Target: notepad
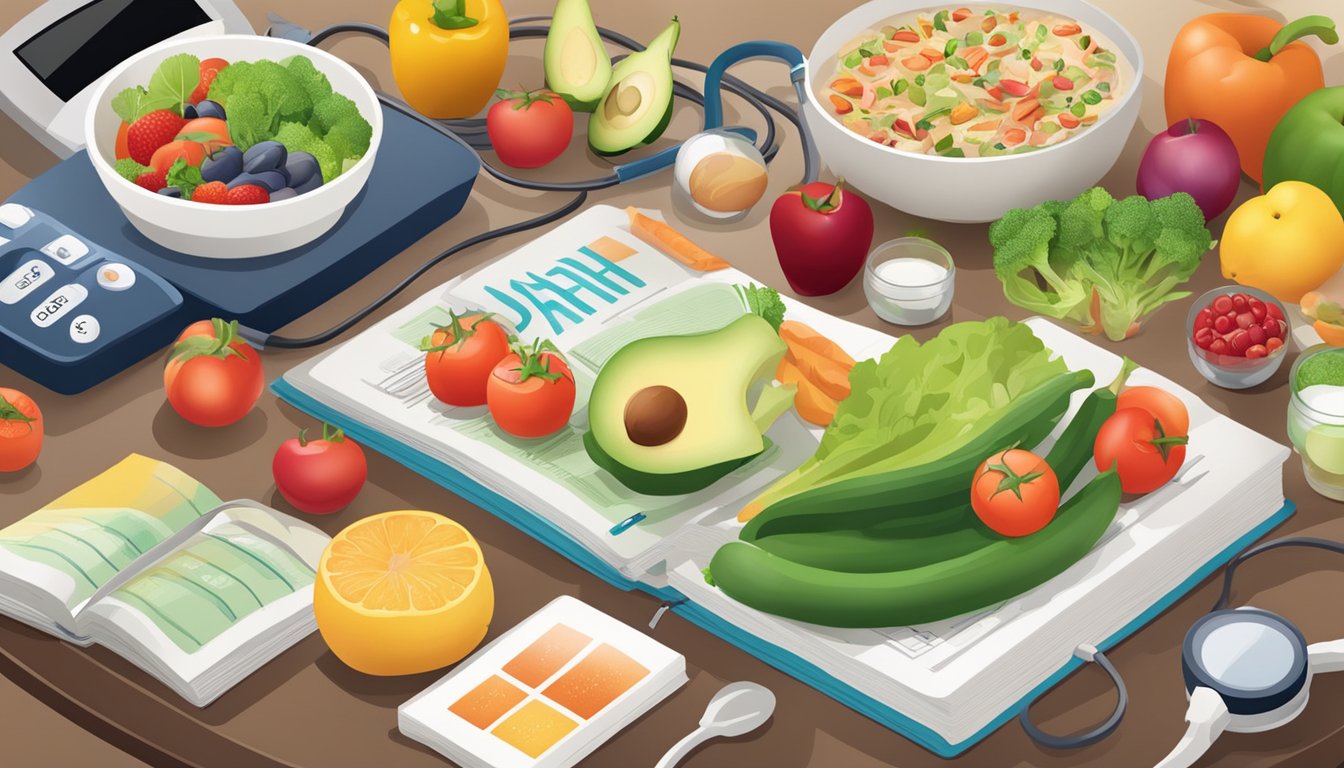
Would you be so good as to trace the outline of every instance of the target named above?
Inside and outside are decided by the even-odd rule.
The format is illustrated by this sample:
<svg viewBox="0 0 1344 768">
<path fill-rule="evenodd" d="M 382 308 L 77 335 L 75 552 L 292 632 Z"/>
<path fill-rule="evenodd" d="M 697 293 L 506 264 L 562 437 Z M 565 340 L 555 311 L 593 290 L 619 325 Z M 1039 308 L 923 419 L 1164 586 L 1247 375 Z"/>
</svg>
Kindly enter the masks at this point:
<svg viewBox="0 0 1344 768">
<path fill-rule="evenodd" d="M 463 662 L 450 674 L 399 708 L 398 720 L 401 733 L 427 745 L 463 766 L 497 768 L 564 768 L 574 765 L 687 681 L 684 657 L 644 634 L 567 595 L 558 598 Z"/>
</svg>

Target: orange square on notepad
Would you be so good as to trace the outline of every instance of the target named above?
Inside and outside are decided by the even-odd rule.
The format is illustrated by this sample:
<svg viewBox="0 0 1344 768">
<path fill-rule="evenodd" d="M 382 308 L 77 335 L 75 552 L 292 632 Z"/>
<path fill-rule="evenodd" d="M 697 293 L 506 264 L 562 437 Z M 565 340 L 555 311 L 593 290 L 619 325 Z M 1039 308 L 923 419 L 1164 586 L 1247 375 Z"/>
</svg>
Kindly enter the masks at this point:
<svg viewBox="0 0 1344 768">
<path fill-rule="evenodd" d="M 533 700 L 511 715 L 492 731 L 495 736 L 533 758 L 540 756 L 575 728 L 577 724 L 557 710 L 541 701 Z"/>
<path fill-rule="evenodd" d="M 503 671 L 530 687 L 538 687 L 565 665 L 587 645 L 590 640 L 588 636 L 563 624 L 557 624 L 502 667 Z"/>
<path fill-rule="evenodd" d="M 604 236 L 587 245 L 589 249 L 611 262 L 618 262 L 635 254 L 636 250 L 625 244 L 608 236 Z"/>
<path fill-rule="evenodd" d="M 613 646 L 604 643 L 559 678 L 543 692 L 546 696 L 585 719 L 592 717 L 646 676 L 649 672 L 646 668 Z"/>
<path fill-rule="evenodd" d="M 526 697 L 526 692 L 511 683 L 496 675 L 492 675 L 451 705 L 449 710 L 483 731 Z"/>
</svg>

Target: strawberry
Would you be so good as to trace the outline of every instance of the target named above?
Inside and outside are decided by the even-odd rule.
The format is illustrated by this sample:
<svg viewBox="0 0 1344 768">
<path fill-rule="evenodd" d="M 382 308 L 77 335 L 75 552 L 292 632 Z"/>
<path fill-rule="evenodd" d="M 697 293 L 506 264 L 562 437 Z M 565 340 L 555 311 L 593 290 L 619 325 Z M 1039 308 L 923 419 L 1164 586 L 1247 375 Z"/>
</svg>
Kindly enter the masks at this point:
<svg viewBox="0 0 1344 768">
<path fill-rule="evenodd" d="M 196 202 L 215 204 L 228 204 L 228 189 L 224 182 L 212 181 L 197 186 L 190 198 Z"/>
<path fill-rule="evenodd" d="M 225 202 L 230 205 L 245 205 L 265 203 L 271 201 L 267 189 L 257 185 L 245 184 L 229 189 Z"/>
<path fill-rule="evenodd" d="M 148 113 L 131 124 L 127 131 L 127 147 L 131 158 L 142 165 L 149 165 L 155 151 L 174 140 L 177 135 L 186 122 L 181 116 L 171 110 L 163 109 Z"/>
<path fill-rule="evenodd" d="M 136 178 L 135 183 L 151 192 L 157 192 L 166 186 L 166 170 L 154 170 L 141 174 Z"/>
</svg>

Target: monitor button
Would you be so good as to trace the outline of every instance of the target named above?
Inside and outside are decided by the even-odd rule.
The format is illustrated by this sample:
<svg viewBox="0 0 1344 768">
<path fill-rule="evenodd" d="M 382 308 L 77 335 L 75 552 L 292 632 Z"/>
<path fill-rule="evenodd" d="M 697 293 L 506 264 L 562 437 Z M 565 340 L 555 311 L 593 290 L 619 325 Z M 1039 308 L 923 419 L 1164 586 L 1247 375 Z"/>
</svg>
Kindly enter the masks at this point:
<svg viewBox="0 0 1344 768">
<path fill-rule="evenodd" d="M 0 205 L 0 225 L 16 230 L 21 228 L 27 224 L 33 217 L 32 211 L 21 205 L 10 203 Z"/>
<path fill-rule="evenodd" d="M 69 266 L 89 253 L 89 247 L 80 240 L 72 235 L 62 235 L 46 245 L 41 249 L 43 253 L 63 264 Z"/>
<path fill-rule="evenodd" d="M 24 264 L 5 278 L 3 284 L 0 284 L 0 303 L 7 305 L 15 304 L 36 289 L 54 277 L 55 271 L 48 263 L 40 259 L 32 259 Z"/>
<path fill-rule="evenodd" d="M 71 283 L 60 288 L 41 303 L 31 314 L 31 321 L 40 328 L 47 328 L 69 313 L 76 307 L 88 298 L 89 292 L 83 285 Z"/>
<path fill-rule="evenodd" d="M 129 289 L 135 284 L 136 278 L 135 272 L 127 264 L 108 262 L 97 266 L 97 282 L 100 287 L 112 291 L 123 291 Z"/>
<path fill-rule="evenodd" d="M 86 344 L 96 341 L 100 333 L 100 324 L 94 316 L 87 314 L 81 314 L 74 319 L 70 327 L 70 338 L 77 343 Z"/>
</svg>

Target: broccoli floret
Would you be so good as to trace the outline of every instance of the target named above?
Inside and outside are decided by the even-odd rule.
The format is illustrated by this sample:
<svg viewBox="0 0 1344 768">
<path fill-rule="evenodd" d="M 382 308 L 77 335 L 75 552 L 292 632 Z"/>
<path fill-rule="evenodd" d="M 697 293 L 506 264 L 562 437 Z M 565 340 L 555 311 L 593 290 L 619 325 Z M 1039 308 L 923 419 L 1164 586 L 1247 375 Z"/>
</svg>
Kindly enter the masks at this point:
<svg viewBox="0 0 1344 768">
<path fill-rule="evenodd" d="M 223 105 L 228 114 L 231 132 L 244 137 L 239 146 L 247 147 L 254 143 L 273 138 L 281 122 L 307 123 L 312 114 L 312 102 L 297 78 L 285 67 L 276 62 L 263 60 L 254 62 L 236 62 L 220 71 L 210 89 L 209 97 Z"/>
<path fill-rule="evenodd" d="M 324 183 L 328 183 L 339 175 L 343 169 L 341 160 L 326 142 L 304 124 L 287 122 L 282 123 L 274 138 L 285 146 L 289 152 L 307 152 L 317 160 L 321 171 Z"/>
<path fill-rule="evenodd" d="M 317 69 L 308 57 L 302 55 L 298 55 L 291 58 L 285 63 L 286 67 L 306 93 L 314 105 L 332 93 L 332 88 L 326 75 Z"/>
<path fill-rule="evenodd" d="M 249 79 L 250 73 L 253 66 L 251 62 L 242 61 L 232 63 L 219 71 L 212 83 L 208 93 L 208 98 L 222 105 L 226 111 L 230 109 L 229 100 L 239 84 Z"/>
<path fill-rule="evenodd" d="M 1344 350 L 1328 350 L 1313 355 L 1302 362 L 1296 373 L 1296 385 L 1297 391 L 1316 385 L 1344 386 Z"/>
<path fill-rule="evenodd" d="M 228 118 L 227 122 L 231 139 L 244 152 L 254 144 L 271 139 L 275 132 L 275 117 L 266 107 L 260 95 L 255 92 L 245 90 L 233 93 L 227 110 Z"/>
<path fill-rule="evenodd" d="M 134 182 L 139 176 L 152 170 L 151 168 L 142 165 L 130 158 L 125 158 L 117 160 L 113 167 L 116 173 L 129 181 Z"/>
<path fill-rule="evenodd" d="M 1051 201 L 1031 209 L 1010 211 L 990 227 L 990 240 L 995 249 L 995 272 L 1003 284 L 1006 298 L 1020 306 L 1055 318 L 1068 319 L 1117 341 L 1132 335 L 1143 318 L 1164 304 L 1189 296 L 1189 292 L 1175 290 L 1195 272 L 1203 255 L 1213 246 L 1200 210 L 1191 197 L 1183 193 L 1153 201 L 1135 195 L 1117 201 L 1104 189 L 1094 188 L 1067 202 Z"/>
<path fill-rule="evenodd" d="M 342 158 L 359 158 L 368 150 L 372 134 L 372 127 L 363 117 L 353 101 L 339 93 L 331 93 L 314 105 L 311 127 L 322 136 L 337 154 Z"/>
</svg>

